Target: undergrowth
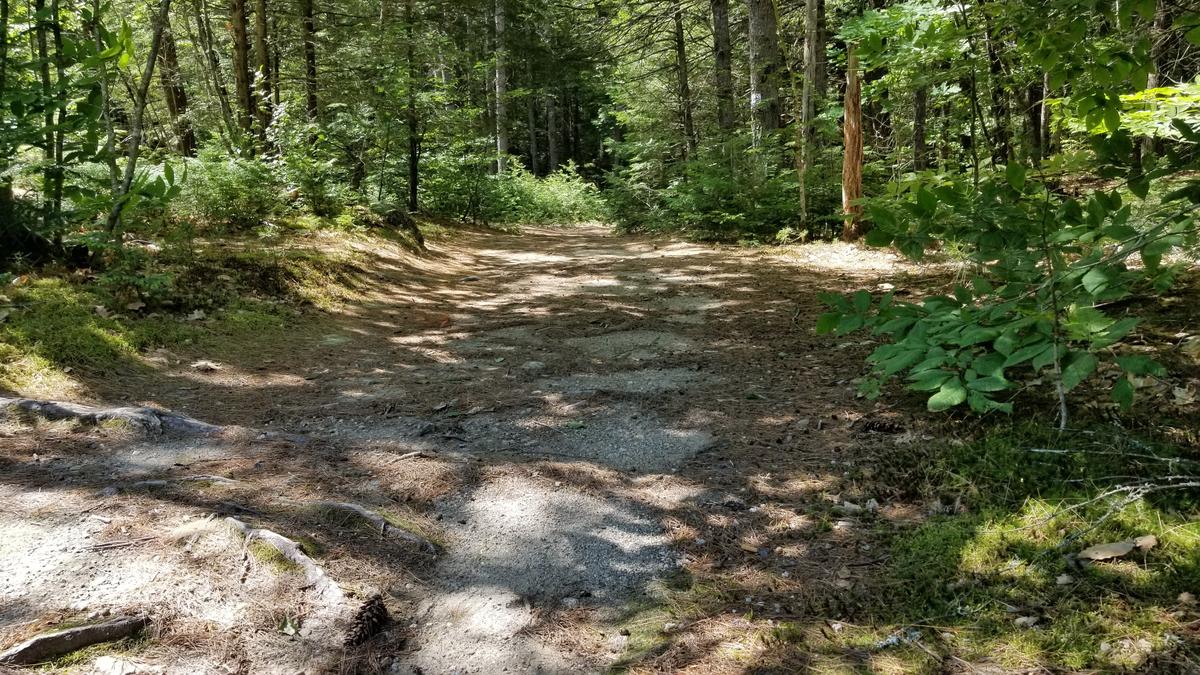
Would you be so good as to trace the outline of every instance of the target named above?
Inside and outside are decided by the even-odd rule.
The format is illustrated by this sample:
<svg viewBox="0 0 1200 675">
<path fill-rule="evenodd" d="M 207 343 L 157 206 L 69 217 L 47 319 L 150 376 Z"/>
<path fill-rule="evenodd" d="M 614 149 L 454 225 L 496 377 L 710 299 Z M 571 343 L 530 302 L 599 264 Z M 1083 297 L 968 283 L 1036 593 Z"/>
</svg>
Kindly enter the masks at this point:
<svg viewBox="0 0 1200 675">
<path fill-rule="evenodd" d="M 1140 497 L 1112 490 L 1124 485 L 1196 472 L 1198 458 L 1174 448 L 1134 438 L 1120 431 L 1058 434 L 1029 424 L 994 430 L 980 441 L 934 448 L 912 446 L 887 461 L 892 474 L 878 477 L 882 483 L 909 486 L 913 496 L 947 506 L 946 511 L 910 528 L 890 531 L 890 554 L 879 581 L 882 586 L 864 628 L 848 628 L 823 648 L 826 659 L 857 650 L 886 651 L 915 668 L 934 667 L 934 658 L 1010 668 L 1105 669 L 1158 668 L 1183 671 L 1200 667 L 1196 630 L 1200 616 L 1191 594 L 1200 589 L 1200 522 L 1196 521 L 1198 491 L 1160 491 Z M 1100 563 L 1073 557 L 1088 546 L 1132 539 L 1152 534 L 1158 542 L 1153 547 Z"/>
<path fill-rule="evenodd" d="M 227 351 L 248 340 L 259 342 L 293 327 L 306 305 L 329 310 L 353 295 L 366 273 L 358 255 L 295 244 L 227 241 L 217 245 L 173 244 L 151 254 L 136 250 L 98 272 L 68 272 L 48 268 L 9 278 L 0 297 L 0 389 L 38 397 L 70 393 L 74 379 L 135 372 L 148 367 L 142 355 L 159 348 L 196 350 L 208 353 Z"/>
</svg>

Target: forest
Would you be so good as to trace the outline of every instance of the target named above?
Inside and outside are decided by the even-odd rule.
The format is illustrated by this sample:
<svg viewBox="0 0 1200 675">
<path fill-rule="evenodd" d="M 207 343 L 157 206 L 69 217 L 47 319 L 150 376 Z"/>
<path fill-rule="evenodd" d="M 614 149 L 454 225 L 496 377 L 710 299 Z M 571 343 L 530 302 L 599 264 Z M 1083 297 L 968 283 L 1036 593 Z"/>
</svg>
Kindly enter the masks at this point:
<svg viewBox="0 0 1200 675">
<path fill-rule="evenodd" d="M 1200 660 L 1200 3 L 1183 0 L 0 0 L 0 562 L 0 673 L 9 667 L 85 673 L 304 672 L 383 673 L 1198 672 Z"/>
</svg>

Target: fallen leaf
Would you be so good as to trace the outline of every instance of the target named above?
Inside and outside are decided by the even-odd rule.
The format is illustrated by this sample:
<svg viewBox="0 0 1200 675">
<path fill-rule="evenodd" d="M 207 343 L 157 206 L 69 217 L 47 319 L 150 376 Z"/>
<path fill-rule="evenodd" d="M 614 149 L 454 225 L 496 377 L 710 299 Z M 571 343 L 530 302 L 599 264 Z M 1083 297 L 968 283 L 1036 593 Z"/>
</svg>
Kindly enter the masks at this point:
<svg viewBox="0 0 1200 675">
<path fill-rule="evenodd" d="M 1124 556 L 1131 552 L 1135 547 L 1135 543 L 1131 540 L 1097 545 L 1085 549 L 1079 553 L 1077 557 L 1081 559 L 1094 560 L 1105 560 Z"/>
<path fill-rule="evenodd" d="M 1039 617 L 1035 616 L 1022 616 L 1014 619 L 1014 624 L 1022 628 L 1031 628 L 1039 622 Z"/>
<path fill-rule="evenodd" d="M 146 304 L 142 302 L 132 302 L 127 304 L 125 308 L 129 311 L 139 311 L 145 308 Z"/>
<path fill-rule="evenodd" d="M 1085 549 L 1076 556 L 1081 559 L 1096 560 L 1105 560 L 1125 556 L 1136 548 L 1145 551 L 1157 545 L 1157 538 L 1153 535 L 1144 535 L 1133 539 L 1094 546 Z"/>
<path fill-rule="evenodd" d="M 110 312 L 106 307 L 99 305 L 93 307 L 94 313 L 103 318 L 106 318 L 110 316 Z"/>
<path fill-rule="evenodd" d="M 1196 599 L 1195 595 L 1189 592 L 1183 592 L 1178 595 L 1177 601 L 1181 604 L 1188 605 L 1192 605 L 1196 604 Z"/>
<path fill-rule="evenodd" d="M 206 318 L 206 313 L 202 310 L 198 309 L 185 316 L 186 320 L 191 321 L 197 321 L 202 320 Z"/>
<path fill-rule="evenodd" d="M 1061 586 L 1065 585 L 1069 585 L 1075 581 L 1074 577 L 1068 574 L 1060 574 L 1056 579 L 1056 584 Z"/>
</svg>

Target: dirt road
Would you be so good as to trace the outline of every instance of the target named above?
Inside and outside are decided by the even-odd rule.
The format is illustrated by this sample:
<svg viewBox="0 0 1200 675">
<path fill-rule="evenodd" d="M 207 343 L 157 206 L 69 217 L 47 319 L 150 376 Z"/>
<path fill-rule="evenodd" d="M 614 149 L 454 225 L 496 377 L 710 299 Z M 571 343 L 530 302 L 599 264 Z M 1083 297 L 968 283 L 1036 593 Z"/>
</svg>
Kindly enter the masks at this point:
<svg viewBox="0 0 1200 675">
<path fill-rule="evenodd" d="M 874 288 L 897 268 L 893 259 L 834 245 L 769 253 L 614 235 L 594 227 L 464 235 L 415 260 L 385 248 L 371 251 L 357 299 L 266 344 L 230 346 L 224 353 L 160 353 L 155 376 L 95 387 L 237 429 L 217 438 L 152 439 L 111 428 L 81 430 L 54 423 L 8 428 L 0 455 L 0 647 L 64 621 L 146 612 L 155 620 L 150 639 L 122 648 L 129 664 L 181 672 L 231 668 L 236 672 L 599 672 L 617 663 L 658 670 L 735 668 L 720 640 L 754 628 L 718 618 L 728 605 L 765 616 L 827 611 L 830 596 L 853 603 L 853 581 L 838 571 L 875 557 L 852 515 L 817 528 L 813 512 L 873 497 L 844 477 L 875 441 L 857 432 L 862 415 L 887 415 L 853 396 L 865 345 L 814 336 L 819 291 Z M 323 607 L 303 569 L 241 539 L 226 517 L 294 539 L 343 593 L 336 607 Z M 355 607 L 379 592 L 395 620 L 381 634 L 358 648 L 341 649 Z M 672 594 L 700 579 L 725 579 L 734 595 L 717 594 L 706 612 L 671 620 Z M 383 528 L 327 504 L 352 502 L 387 519 Z M 307 440 L 248 432 L 252 427 L 305 435 Z M 191 367 L 197 358 L 214 359 L 217 369 Z"/>
</svg>

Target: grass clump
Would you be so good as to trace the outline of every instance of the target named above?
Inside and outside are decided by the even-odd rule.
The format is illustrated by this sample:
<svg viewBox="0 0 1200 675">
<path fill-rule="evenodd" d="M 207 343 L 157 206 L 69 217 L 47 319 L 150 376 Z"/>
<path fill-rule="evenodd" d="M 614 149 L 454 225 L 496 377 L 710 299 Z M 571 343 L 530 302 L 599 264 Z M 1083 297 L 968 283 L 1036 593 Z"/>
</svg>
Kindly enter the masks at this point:
<svg viewBox="0 0 1200 675">
<path fill-rule="evenodd" d="M 1012 668 L 1087 669 L 1142 668 L 1157 658 L 1200 668 L 1200 648 L 1175 638 L 1200 616 L 1186 594 L 1200 589 L 1200 532 L 1195 491 L 1162 491 L 1140 496 L 1119 492 L 1097 499 L 1122 484 L 1160 480 L 1200 467 L 1178 450 L 1117 433 L 1060 435 L 1030 427 L 1013 427 L 979 442 L 933 450 L 912 450 L 921 456 L 895 458 L 895 464 L 907 464 L 927 498 L 961 505 L 958 513 L 934 517 L 893 537 L 889 562 L 882 576 L 889 588 L 875 608 L 872 625 L 893 631 L 917 625 L 925 647 L 974 663 L 989 662 Z M 1091 545 L 1127 540 L 1144 535 L 1155 535 L 1158 545 L 1103 562 L 1080 561 L 1073 556 Z M 843 644 L 864 636 L 850 631 Z M 913 659 L 929 658 L 927 653 L 914 652 Z M 1055 452 L 1030 452 L 1034 447 Z"/>
</svg>

